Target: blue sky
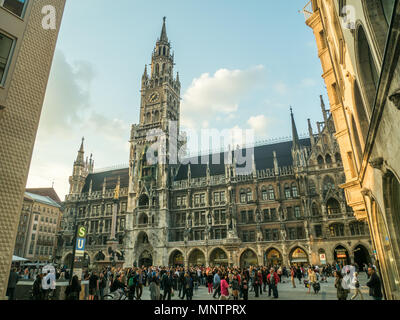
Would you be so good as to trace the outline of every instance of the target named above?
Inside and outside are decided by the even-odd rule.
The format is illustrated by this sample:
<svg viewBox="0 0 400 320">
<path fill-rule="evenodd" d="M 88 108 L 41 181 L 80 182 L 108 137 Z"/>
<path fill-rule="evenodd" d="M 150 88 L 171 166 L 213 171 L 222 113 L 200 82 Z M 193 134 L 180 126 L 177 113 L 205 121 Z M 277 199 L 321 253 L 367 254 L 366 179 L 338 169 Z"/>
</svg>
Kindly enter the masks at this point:
<svg viewBox="0 0 400 320">
<path fill-rule="evenodd" d="M 72 164 L 80 143 L 80 137 L 85 136 L 85 149 L 94 154 L 96 168 L 128 162 L 129 125 L 138 122 L 140 98 L 140 81 L 145 65 L 150 63 L 151 53 L 160 34 L 163 16 L 167 16 L 167 32 L 175 54 L 175 71 L 179 71 L 182 84 L 182 105 L 181 110 L 185 126 L 198 125 L 209 128 L 228 129 L 236 127 L 256 129 L 257 138 L 275 138 L 291 135 L 289 106 L 293 106 L 299 133 L 307 133 L 307 118 L 311 118 L 316 132 L 315 122 L 322 119 L 319 104 L 319 95 L 326 92 L 321 76 L 322 71 L 312 30 L 305 25 L 304 16 L 298 12 L 305 4 L 304 0 L 264 1 L 221 0 L 215 1 L 171 0 L 167 1 L 155 0 L 146 1 L 126 0 L 111 1 L 99 0 L 68 0 L 66 5 L 34 152 L 28 185 L 37 187 L 50 185 L 54 179 L 56 190 L 63 196 L 68 190 L 68 177 L 72 171 Z"/>
</svg>

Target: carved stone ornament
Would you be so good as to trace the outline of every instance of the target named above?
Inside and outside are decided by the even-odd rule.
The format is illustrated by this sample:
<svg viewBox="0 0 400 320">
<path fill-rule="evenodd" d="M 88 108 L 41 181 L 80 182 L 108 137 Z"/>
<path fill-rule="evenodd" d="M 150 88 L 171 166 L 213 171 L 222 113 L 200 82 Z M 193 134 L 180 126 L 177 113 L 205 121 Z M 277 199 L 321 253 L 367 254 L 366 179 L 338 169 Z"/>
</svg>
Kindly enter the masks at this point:
<svg viewBox="0 0 400 320">
<path fill-rule="evenodd" d="M 381 157 L 373 159 L 368 163 L 375 169 L 382 170 L 383 162 L 384 164 L 384 159 Z"/>
<path fill-rule="evenodd" d="M 393 94 L 389 96 L 389 100 L 393 103 L 398 110 L 400 110 L 400 89 L 399 89 L 393 93 Z"/>
</svg>

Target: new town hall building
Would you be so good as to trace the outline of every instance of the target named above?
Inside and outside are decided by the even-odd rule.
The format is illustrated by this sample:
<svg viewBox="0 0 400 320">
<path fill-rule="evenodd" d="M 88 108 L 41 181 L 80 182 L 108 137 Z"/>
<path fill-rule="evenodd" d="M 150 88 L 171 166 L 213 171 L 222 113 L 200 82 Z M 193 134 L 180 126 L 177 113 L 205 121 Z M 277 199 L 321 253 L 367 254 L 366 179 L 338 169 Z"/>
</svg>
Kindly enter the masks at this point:
<svg viewBox="0 0 400 320">
<path fill-rule="evenodd" d="M 339 187 L 345 180 L 340 152 L 331 115 L 326 109 L 321 96 L 323 122 L 318 122 L 318 133 L 314 134 L 309 121 L 309 139 L 299 139 L 293 113 L 291 113 L 293 141 L 257 146 L 253 149 L 233 150 L 203 158 L 192 158 L 187 164 L 174 164 L 169 156 L 175 145 L 178 149 L 185 143 L 179 140 L 180 98 L 180 86 L 179 75 L 173 75 L 174 58 L 168 39 L 164 20 L 162 31 L 153 53 L 150 76 L 146 67 L 142 80 L 140 123 L 132 126 L 129 167 L 95 172 L 92 158 L 84 160 L 84 145 L 83 140 L 70 179 L 70 191 L 66 198 L 58 251 L 61 262 L 68 265 L 72 257 L 72 243 L 75 225 L 85 225 L 88 231 L 85 260 L 87 266 L 120 265 L 127 267 L 147 265 L 248 265 L 307 263 L 320 265 L 337 261 L 361 264 L 371 262 L 372 254 L 368 225 L 357 221 L 351 209 L 347 206 L 343 190 Z M 234 155 L 251 153 L 251 169 L 244 173 Z M 165 146 L 152 153 L 159 159 L 164 156 L 166 161 L 154 162 L 147 159 L 151 147 L 163 141 Z M 177 124 L 177 134 L 154 134 L 155 130 L 170 132 L 172 122 Z M 220 158 L 220 164 L 212 160 Z M 225 162 L 226 158 L 234 160 Z"/>
</svg>

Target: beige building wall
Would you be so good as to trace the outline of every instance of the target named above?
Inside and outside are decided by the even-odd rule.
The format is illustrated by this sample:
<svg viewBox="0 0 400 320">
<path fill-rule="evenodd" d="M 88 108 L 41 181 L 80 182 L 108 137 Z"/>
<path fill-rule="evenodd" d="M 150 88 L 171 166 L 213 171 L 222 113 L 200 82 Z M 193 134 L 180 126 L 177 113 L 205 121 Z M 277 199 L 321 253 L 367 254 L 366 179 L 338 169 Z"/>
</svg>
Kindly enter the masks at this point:
<svg viewBox="0 0 400 320">
<path fill-rule="evenodd" d="M 347 202 L 354 210 L 358 219 L 368 221 L 378 264 L 382 276 L 386 298 L 391 299 L 400 299 L 400 240 L 398 235 L 400 228 L 399 207 L 400 170 L 398 158 L 400 154 L 399 136 L 400 106 L 399 46 L 398 41 L 399 35 L 400 5 L 394 8 L 395 0 L 350 0 L 346 1 L 312 0 L 305 8 L 306 24 L 313 29 L 318 47 L 318 53 L 324 72 L 323 77 L 327 86 L 331 109 L 337 132 L 337 138 L 341 151 L 346 174 L 346 183 L 342 185 L 346 193 Z M 347 16 L 339 5 L 347 5 Z"/>
<path fill-rule="evenodd" d="M 48 79 L 56 43 L 65 4 L 65 0 L 29 0 L 24 15 L 22 19 L 0 5 L 0 32 L 15 40 L 15 47 L 11 56 L 8 71 L 4 85 L 0 87 L 0 218 L 0 299 L 3 299 L 5 295 L 19 220 L 30 163 Z M 56 10 L 56 30 L 46 30 L 42 28 L 42 21 L 45 16 L 42 12 L 42 8 L 47 5 L 52 5 Z"/>
</svg>

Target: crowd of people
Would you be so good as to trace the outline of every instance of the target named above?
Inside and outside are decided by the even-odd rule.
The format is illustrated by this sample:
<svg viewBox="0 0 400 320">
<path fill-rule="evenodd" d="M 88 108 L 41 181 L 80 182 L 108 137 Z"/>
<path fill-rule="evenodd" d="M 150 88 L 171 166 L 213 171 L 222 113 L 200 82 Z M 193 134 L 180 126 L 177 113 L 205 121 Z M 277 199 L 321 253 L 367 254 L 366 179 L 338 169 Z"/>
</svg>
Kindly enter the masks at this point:
<svg viewBox="0 0 400 320">
<path fill-rule="evenodd" d="M 252 266 L 245 268 L 220 266 L 216 267 L 207 267 L 201 266 L 185 268 L 181 266 L 171 267 L 161 267 L 121 268 L 105 267 L 99 270 L 85 271 L 80 280 L 76 275 L 70 279 L 69 271 L 66 267 L 55 269 L 55 273 L 48 272 L 44 273 L 39 269 L 13 269 L 10 275 L 8 290 L 9 299 L 14 299 L 14 293 L 17 282 L 21 279 L 30 280 L 35 280 L 32 288 L 32 300 L 50 300 L 58 279 L 70 282 L 65 291 L 65 299 L 70 300 L 95 300 L 114 299 L 141 300 L 144 288 L 149 288 L 151 300 L 171 300 L 176 293 L 179 299 L 191 300 L 200 286 L 204 286 L 214 299 L 227 300 L 248 300 L 250 294 L 254 294 L 254 298 L 259 298 L 263 293 L 274 299 L 279 299 L 279 284 L 291 281 L 292 288 L 296 288 L 296 284 L 305 285 L 309 294 L 313 288 L 314 294 L 318 294 L 321 288 L 319 283 L 326 282 L 333 277 L 338 300 L 346 300 L 353 289 L 354 293 L 351 299 L 359 298 L 363 299 L 358 273 L 364 270 L 369 279 L 366 284 L 370 289 L 370 296 L 377 300 L 382 299 L 381 281 L 373 265 L 355 266 L 344 266 L 338 263 L 321 267 L 317 266 L 294 265 L 288 268 L 284 266 Z"/>
</svg>

